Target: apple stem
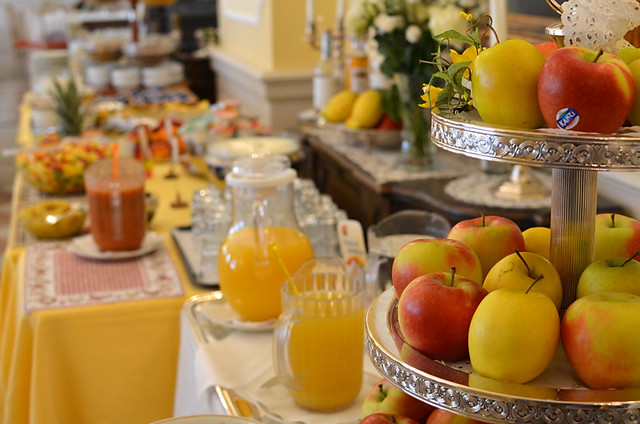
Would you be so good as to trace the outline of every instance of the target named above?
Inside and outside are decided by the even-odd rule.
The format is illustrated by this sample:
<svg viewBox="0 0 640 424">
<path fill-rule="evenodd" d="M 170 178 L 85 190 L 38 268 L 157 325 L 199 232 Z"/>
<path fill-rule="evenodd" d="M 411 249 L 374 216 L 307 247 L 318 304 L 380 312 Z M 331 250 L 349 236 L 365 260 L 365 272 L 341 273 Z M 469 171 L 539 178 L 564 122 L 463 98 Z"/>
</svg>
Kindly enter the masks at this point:
<svg viewBox="0 0 640 424">
<path fill-rule="evenodd" d="M 485 227 L 485 213 L 483 210 L 481 213 L 481 226 L 484 227 Z"/>
<path fill-rule="evenodd" d="M 514 251 L 515 253 L 520 259 L 524 265 L 527 271 L 528 276 L 531 277 L 531 271 L 526 261 L 521 254 L 519 250 L 515 249 Z"/>
<path fill-rule="evenodd" d="M 545 277 L 542 274 L 535 278 L 535 279 L 531 284 L 527 290 L 526 289 L 525 294 L 528 294 L 531 289 L 541 280 Z"/>
<path fill-rule="evenodd" d="M 611 219 L 611 228 L 615 228 L 615 213 L 613 213 L 610 215 Z"/>
<path fill-rule="evenodd" d="M 597 62 L 601 56 L 602 56 L 604 52 L 603 53 L 603 49 L 599 49 L 599 50 L 596 55 L 594 61 L 593 59 L 593 63 L 597 63 Z"/>
<path fill-rule="evenodd" d="M 622 264 L 621 267 L 623 267 L 628 263 L 636 258 L 640 253 L 640 251 L 636 251 L 635 253 Z"/>
<path fill-rule="evenodd" d="M 455 266 L 450 268 L 450 273 L 451 279 L 450 286 L 453 286 L 454 279 L 456 270 Z"/>
</svg>

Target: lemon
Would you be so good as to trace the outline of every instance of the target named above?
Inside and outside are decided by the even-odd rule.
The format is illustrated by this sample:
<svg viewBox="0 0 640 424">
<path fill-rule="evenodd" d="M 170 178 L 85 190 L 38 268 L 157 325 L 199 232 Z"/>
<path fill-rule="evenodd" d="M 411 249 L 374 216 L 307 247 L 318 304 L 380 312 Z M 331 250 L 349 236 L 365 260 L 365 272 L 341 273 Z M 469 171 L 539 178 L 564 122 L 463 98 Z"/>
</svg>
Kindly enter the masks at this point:
<svg viewBox="0 0 640 424">
<path fill-rule="evenodd" d="M 350 90 L 342 90 L 331 97 L 323 112 L 324 117 L 329 121 L 335 123 L 344 122 L 350 115 L 355 102 L 358 97 L 358 94 Z"/>
<path fill-rule="evenodd" d="M 373 89 L 368 89 L 358 95 L 350 115 L 345 124 L 348 128 L 357 129 L 365 129 L 374 127 L 381 119 L 384 111 L 382 103 L 382 96 L 379 90 Z"/>
</svg>

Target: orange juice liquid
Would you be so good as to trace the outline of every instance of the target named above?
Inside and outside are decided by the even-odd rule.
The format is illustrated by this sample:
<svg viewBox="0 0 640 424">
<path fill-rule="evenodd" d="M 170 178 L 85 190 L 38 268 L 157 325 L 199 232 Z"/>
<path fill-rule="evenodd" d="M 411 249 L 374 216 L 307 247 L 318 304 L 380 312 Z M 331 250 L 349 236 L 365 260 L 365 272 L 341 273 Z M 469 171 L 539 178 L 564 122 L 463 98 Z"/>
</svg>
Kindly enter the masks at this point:
<svg viewBox="0 0 640 424">
<path fill-rule="evenodd" d="M 267 249 L 267 255 L 265 259 L 258 250 L 256 228 L 245 228 L 227 236 L 222 244 L 218 262 L 219 282 L 221 290 L 228 303 L 241 318 L 246 321 L 263 321 L 277 318 L 282 310 L 280 286 L 286 279 L 285 275 L 272 252 Z M 314 256 L 311 245 L 303 233 L 295 229 L 284 227 L 264 227 L 266 245 L 274 241 L 278 252 L 290 274 L 294 274 L 303 263 Z"/>
<path fill-rule="evenodd" d="M 293 375 L 299 378 L 299 388 L 290 390 L 290 393 L 297 404 L 306 409 L 328 411 L 346 407 L 356 399 L 361 389 L 363 374 L 364 310 L 361 304 L 348 300 L 336 302 L 316 301 L 345 297 L 338 293 L 324 292 L 306 293 L 298 303 L 302 310 L 301 321 L 294 324 L 289 341 L 289 357 Z"/>
</svg>

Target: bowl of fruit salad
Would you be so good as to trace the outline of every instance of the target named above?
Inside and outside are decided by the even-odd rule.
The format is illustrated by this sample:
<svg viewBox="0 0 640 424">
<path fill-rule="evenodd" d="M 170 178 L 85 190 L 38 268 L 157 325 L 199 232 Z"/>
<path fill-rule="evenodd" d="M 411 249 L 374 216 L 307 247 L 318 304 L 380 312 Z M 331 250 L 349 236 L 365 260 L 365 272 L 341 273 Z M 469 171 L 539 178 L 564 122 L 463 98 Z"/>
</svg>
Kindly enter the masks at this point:
<svg viewBox="0 0 640 424">
<path fill-rule="evenodd" d="M 72 138 L 70 139 L 63 139 L 56 143 L 46 143 L 31 151 L 21 152 L 16 155 L 16 166 L 20 171 L 27 182 L 41 192 L 48 194 L 65 194 L 80 193 L 84 191 L 84 173 L 87 167 L 96 160 L 111 156 L 112 145 L 96 139 Z"/>
</svg>

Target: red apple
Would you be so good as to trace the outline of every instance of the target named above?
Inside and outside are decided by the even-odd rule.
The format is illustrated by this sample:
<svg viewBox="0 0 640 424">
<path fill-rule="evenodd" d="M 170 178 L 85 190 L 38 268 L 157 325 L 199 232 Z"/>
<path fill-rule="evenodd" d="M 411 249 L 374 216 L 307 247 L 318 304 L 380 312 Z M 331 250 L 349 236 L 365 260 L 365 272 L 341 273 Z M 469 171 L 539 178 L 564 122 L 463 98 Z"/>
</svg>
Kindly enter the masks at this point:
<svg viewBox="0 0 640 424">
<path fill-rule="evenodd" d="M 548 127 L 580 131 L 604 133 L 614 133 L 620 128 L 630 114 L 634 98 L 634 84 L 630 69 L 624 61 L 615 55 L 597 52 L 588 48 L 576 46 L 562 47 L 548 56 L 542 68 L 538 82 L 538 98 L 541 111 Z"/>
<path fill-rule="evenodd" d="M 594 389 L 640 387 L 640 339 L 635 335 L 640 325 L 640 296 L 619 292 L 606 292 L 585 296 L 573 302 L 564 313 L 561 330 L 562 343 L 567 359 L 579 378 L 587 385 Z"/>
<path fill-rule="evenodd" d="M 522 232 L 516 223 L 509 219 L 504 217 L 494 216 L 482 216 L 480 217 L 461 221 L 454 225 L 449 232 L 447 238 L 457 240 L 463 243 L 469 247 L 476 253 L 480 260 L 483 272 L 483 280 L 490 270 L 499 260 L 508 255 L 513 254 L 515 250 L 521 251 L 525 249 L 525 244 Z"/>
<path fill-rule="evenodd" d="M 477 255 L 467 246 L 459 241 L 447 239 L 417 239 L 404 245 L 395 256 L 392 268 L 392 280 L 397 296 L 400 297 L 403 290 L 413 279 L 425 274 L 437 272 L 448 272 L 454 266 L 458 274 L 481 284 L 483 276 L 481 264 Z"/>
<path fill-rule="evenodd" d="M 618 214 L 601 213 L 596 215 L 595 223 L 594 246 L 594 261 L 608 258 L 619 257 L 629 257 L 633 256 L 635 252 L 640 250 L 640 222 L 632 218 Z M 635 260 L 640 260 L 637 256 Z"/>
<path fill-rule="evenodd" d="M 384 378 L 382 378 L 366 395 L 363 403 L 362 416 L 364 418 L 373 414 L 389 414 L 407 417 L 421 423 L 423 423 L 434 408 L 434 407 L 415 398 L 407 394 Z"/>
<path fill-rule="evenodd" d="M 398 301 L 398 322 L 404 338 L 408 344 L 432 358 L 447 361 L 457 361 L 468 357 L 468 339 L 469 327 L 473 314 L 483 298 L 488 294 L 487 290 L 478 283 L 452 273 L 431 273 L 416 278 L 406 287 Z"/>
<path fill-rule="evenodd" d="M 376 413 L 367 416 L 360 421 L 360 424 L 386 424 L 390 423 L 399 424 L 422 424 L 412 419 L 399 415 L 383 413 Z"/>
<path fill-rule="evenodd" d="M 481 424 L 485 422 L 480 421 L 457 414 L 447 410 L 436 408 L 432 413 L 427 420 L 425 424 Z"/>
</svg>

